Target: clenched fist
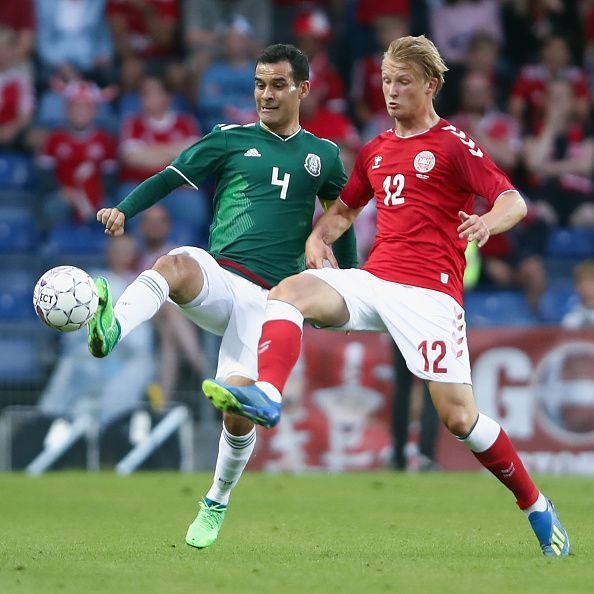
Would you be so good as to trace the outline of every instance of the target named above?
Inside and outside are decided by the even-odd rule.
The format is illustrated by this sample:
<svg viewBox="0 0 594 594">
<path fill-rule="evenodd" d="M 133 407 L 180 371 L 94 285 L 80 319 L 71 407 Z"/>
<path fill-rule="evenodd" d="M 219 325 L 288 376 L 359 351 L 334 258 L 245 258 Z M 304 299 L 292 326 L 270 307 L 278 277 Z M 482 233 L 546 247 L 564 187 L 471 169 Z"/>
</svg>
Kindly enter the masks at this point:
<svg viewBox="0 0 594 594">
<path fill-rule="evenodd" d="M 122 235 L 124 232 L 125 214 L 118 210 L 118 209 L 114 207 L 112 208 L 103 208 L 97 212 L 97 221 L 104 225 L 105 225 L 105 234 L 112 237 L 116 237 Z"/>
</svg>

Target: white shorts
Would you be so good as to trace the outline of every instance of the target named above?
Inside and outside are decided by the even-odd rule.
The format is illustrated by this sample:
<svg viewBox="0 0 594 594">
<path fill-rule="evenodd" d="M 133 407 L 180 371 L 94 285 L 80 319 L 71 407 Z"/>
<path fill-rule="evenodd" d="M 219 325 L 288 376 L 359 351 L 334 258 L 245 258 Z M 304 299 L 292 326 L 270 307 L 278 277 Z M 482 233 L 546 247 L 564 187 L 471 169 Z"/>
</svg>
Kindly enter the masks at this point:
<svg viewBox="0 0 594 594">
<path fill-rule="evenodd" d="M 203 289 L 193 302 L 178 307 L 182 313 L 194 323 L 204 329 L 222 337 L 217 367 L 216 378 L 222 380 L 234 375 L 239 375 L 256 381 L 258 375 L 257 366 L 257 347 L 260 337 L 268 291 L 244 278 L 221 267 L 212 256 L 202 249 L 190 246 L 184 246 L 170 250 L 169 255 L 187 255 L 196 261 L 203 271 L 204 279 Z"/>
<path fill-rule="evenodd" d="M 442 382 L 471 384 L 470 365 L 463 308 L 449 295 L 433 290 L 400 284 L 380 279 L 364 270 L 323 268 L 305 271 L 301 274 L 313 274 L 335 289 L 344 299 L 350 314 L 350 320 L 337 330 L 389 332 L 400 350 L 411 372 L 422 379 Z"/>
</svg>

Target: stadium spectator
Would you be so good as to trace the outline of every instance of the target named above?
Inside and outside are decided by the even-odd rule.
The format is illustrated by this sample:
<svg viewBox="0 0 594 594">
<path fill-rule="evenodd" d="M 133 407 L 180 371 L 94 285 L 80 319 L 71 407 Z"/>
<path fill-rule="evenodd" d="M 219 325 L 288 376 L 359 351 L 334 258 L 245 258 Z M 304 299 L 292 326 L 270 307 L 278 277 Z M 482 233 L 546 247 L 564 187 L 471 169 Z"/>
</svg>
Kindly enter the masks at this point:
<svg viewBox="0 0 594 594">
<path fill-rule="evenodd" d="M 154 318 L 158 339 L 159 376 L 158 380 L 163 402 L 172 401 L 179 378 L 180 365 L 183 357 L 198 378 L 205 377 L 207 365 L 206 357 L 201 348 L 196 327 L 170 303 L 165 303 Z M 141 242 L 141 248 L 136 267 L 138 273 L 151 268 L 159 257 L 165 255 L 179 244 L 171 241 L 171 227 L 169 213 L 162 205 L 156 204 L 140 216 L 139 234 Z"/>
<path fill-rule="evenodd" d="M 308 56 L 310 64 L 310 70 L 311 92 L 318 95 L 320 103 L 332 111 L 344 112 L 346 108 L 346 97 L 343 81 L 334 67 L 331 63 L 328 46 L 332 36 L 332 32 L 330 22 L 326 14 L 321 10 L 304 10 L 296 18 L 293 24 L 293 32 L 296 46 Z"/>
<path fill-rule="evenodd" d="M 594 327 L 594 260 L 585 260 L 576 266 L 574 270 L 574 279 L 575 287 L 580 299 L 580 303 L 563 317 L 561 324 L 566 329 L 590 328 Z"/>
<path fill-rule="evenodd" d="M 116 167 L 116 143 L 114 138 L 102 129 L 97 127 L 95 120 L 98 104 L 104 100 L 104 95 L 94 83 L 84 82 L 72 82 L 61 91 L 67 102 L 67 126 L 51 131 L 37 160 L 42 176 L 39 185 L 44 195 L 42 210 L 45 223 L 50 225 L 72 219 L 82 223 L 94 220 L 95 213 L 107 200 L 106 187 L 113 186 L 113 178 Z"/>
<path fill-rule="evenodd" d="M 405 17 L 399 14 L 380 14 L 372 20 L 372 24 L 376 46 L 376 51 L 359 59 L 355 62 L 351 84 L 351 98 L 356 119 L 361 128 L 364 140 L 369 140 L 381 131 L 391 127 L 392 123 L 386 115 L 385 104 L 382 89 L 381 64 L 384 53 L 392 40 L 408 34 L 408 22 Z"/>
<path fill-rule="evenodd" d="M 509 104 L 509 112 L 529 134 L 534 134 L 541 126 L 545 116 L 546 88 L 550 82 L 558 79 L 565 80 L 570 84 L 573 90 L 575 116 L 585 122 L 590 112 L 587 80 L 584 70 L 571 63 L 571 55 L 567 41 L 563 37 L 552 36 L 545 41 L 542 50 L 542 57 L 540 62 L 523 66 L 517 76 L 512 89 Z"/>
<path fill-rule="evenodd" d="M 224 2 L 213 2 L 209 0 L 186 0 L 183 5 L 183 17 L 184 38 L 194 73 L 200 76 L 213 60 L 222 57 L 218 36 L 220 32 L 235 22 L 242 21 L 248 24 L 251 29 L 251 37 L 256 49 L 260 49 L 267 44 L 271 34 L 271 0 L 228 0 Z"/>
<path fill-rule="evenodd" d="M 152 377 L 154 351 L 151 324 L 143 324 L 133 338 L 109 360 L 100 360 L 89 357 L 85 332 L 72 332 L 63 334 L 62 351 L 48 383 L 40 398 L 38 406 L 43 414 L 56 418 L 59 422 L 51 426 L 47 441 L 53 441 L 51 433 L 59 430 L 62 438 L 69 432 L 69 421 L 81 414 L 90 413 L 96 415 L 102 429 L 140 405 Z M 107 244 L 107 269 L 95 272 L 108 278 L 115 294 L 120 294 L 131 279 L 137 254 L 136 244 L 130 236 L 115 238 Z"/>
<path fill-rule="evenodd" d="M 224 56 L 208 67 L 204 73 L 198 89 L 198 109 L 204 129 L 210 131 L 217 123 L 233 123 L 242 124 L 253 122 L 256 118 L 253 102 L 254 53 L 255 47 L 251 38 L 251 28 L 245 19 L 237 18 L 221 32 L 218 40 L 224 49 Z"/>
<path fill-rule="evenodd" d="M 514 68 L 523 66 L 528 62 L 533 62 L 538 59 L 538 52 L 546 40 L 552 35 L 560 35 L 570 40 L 575 60 L 580 60 L 583 45 L 580 9 L 579 5 L 583 0 L 503 0 L 502 5 L 502 19 L 505 36 L 505 53 Z"/>
<path fill-rule="evenodd" d="M 575 94 L 574 86 L 568 79 L 556 79 L 549 82 L 545 90 L 544 113 L 541 122 L 534 135 L 526 139 L 524 149 L 524 158 L 527 168 L 533 177 L 531 195 L 545 207 L 549 206 L 551 221 L 562 225 L 594 226 L 594 217 L 592 199 L 594 188 L 592 177 L 594 169 L 594 142 L 591 125 L 583 122 L 581 109 L 583 104 Z"/>
<path fill-rule="evenodd" d="M 13 47 L 15 63 L 23 63 L 27 62 L 31 59 L 35 43 L 35 16 L 33 0 L 21 0 L 17 1 L 8 1 L 0 3 L 0 27 L 4 27 L 12 29 L 16 32 L 16 39 Z"/>
<path fill-rule="evenodd" d="M 0 148 L 20 148 L 23 143 L 23 135 L 31 120 L 33 112 L 34 100 L 32 83 L 29 71 L 16 64 L 15 50 L 17 37 L 15 30 L 0 26 Z"/>
<path fill-rule="evenodd" d="M 178 112 L 172 108 L 172 97 L 161 79 L 148 76 L 143 82 L 141 88 L 141 113 L 131 116 L 124 121 L 120 138 L 121 184 L 119 195 L 125 196 L 137 185 L 170 164 L 180 151 L 189 146 L 199 138 L 199 133 L 196 123 L 192 117 Z M 203 192 L 185 188 L 181 188 L 174 191 L 164 203 L 176 224 L 192 228 L 198 242 L 202 244 L 206 222 L 209 217 L 209 207 Z"/>
<path fill-rule="evenodd" d="M 503 34 L 501 22 L 500 5 L 497 0 L 448 0 L 444 2 L 431 4 L 429 17 L 432 38 L 442 54 L 450 70 L 464 65 L 470 41 L 477 32 L 484 32 L 489 34 L 498 41 L 502 39 Z"/>
<path fill-rule="evenodd" d="M 155 64 L 161 64 L 175 57 L 177 52 L 176 39 L 176 29 L 178 25 L 179 17 L 178 4 L 177 0 L 108 0 L 107 12 L 117 53 L 121 59 L 134 55 L 144 58 Z"/>
<path fill-rule="evenodd" d="M 102 84 L 109 83 L 112 73 L 113 47 L 105 14 L 106 0 L 36 0 L 37 22 L 37 53 L 40 63 L 40 68 L 37 73 L 43 83 L 47 83 L 52 74 L 63 65 L 73 66 L 86 77 L 93 79 Z"/>
</svg>

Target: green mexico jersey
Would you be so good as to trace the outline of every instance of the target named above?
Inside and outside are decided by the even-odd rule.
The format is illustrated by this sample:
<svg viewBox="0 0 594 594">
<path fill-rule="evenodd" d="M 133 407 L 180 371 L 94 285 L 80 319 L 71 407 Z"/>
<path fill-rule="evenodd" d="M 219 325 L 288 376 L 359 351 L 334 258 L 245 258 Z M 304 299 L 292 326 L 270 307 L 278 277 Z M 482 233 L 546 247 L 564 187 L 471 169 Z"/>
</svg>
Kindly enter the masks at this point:
<svg viewBox="0 0 594 594">
<path fill-rule="evenodd" d="M 336 199 L 346 182 L 346 176 L 337 146 L 302 129 L 286 139 L 266 130 L 259 122 L 246 125 L 218 125 L 207 135 L 186 150 L 169 166 L 194 187 L 199 187 L 207 176 L 214 174 L 217 180 L 214 202 L 214 212 L 209 239 L 209 251 L 221 265 L 265 286 L 274 286 L 283 278 L 304 270 L 304 246 L 311 229 L 316 197 L 326 201 Z"/>
</svg>

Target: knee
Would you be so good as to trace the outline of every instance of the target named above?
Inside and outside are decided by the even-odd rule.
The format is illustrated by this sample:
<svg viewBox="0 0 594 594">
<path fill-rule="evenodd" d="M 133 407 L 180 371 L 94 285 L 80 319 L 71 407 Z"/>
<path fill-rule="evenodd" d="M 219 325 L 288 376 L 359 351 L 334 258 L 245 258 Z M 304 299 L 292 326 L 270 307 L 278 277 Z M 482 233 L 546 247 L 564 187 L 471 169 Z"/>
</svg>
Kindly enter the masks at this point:
<svg viewBox="0 0 594 594">
<path fill-rule="evenodd" d="M 464 437 L 469 434 L 476 420 L 476 416 L 474 412 L 463 406 L 451 406 L 442 416 L 442 420 L 449 432 L 458 437 Z"/>
<path fill-rule="evenodd" d="M 189 256 L 182 254 L 168 254 L 158 258 L 152 268 L 158 272 L 164 277 L 169 286 L 169 296 L 175 303 L 185 303 L 191 300 L 199 291 L 202 284 L 202 280 L 199 268 Z"/>
<path fill-rule="evenodd" d="M 288 303 L 301 310 L 302 305 L 300 296 L 299 285 L 299 277 L 290 277 L 283 280 L 276 286 L 271 289 L 269 293 L 269 299 L 282 301 Z"/>
</svg>

